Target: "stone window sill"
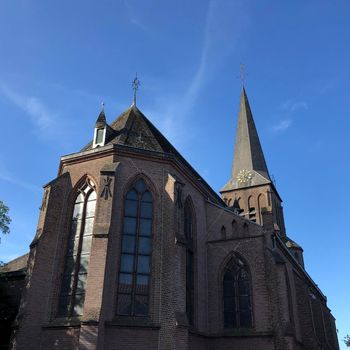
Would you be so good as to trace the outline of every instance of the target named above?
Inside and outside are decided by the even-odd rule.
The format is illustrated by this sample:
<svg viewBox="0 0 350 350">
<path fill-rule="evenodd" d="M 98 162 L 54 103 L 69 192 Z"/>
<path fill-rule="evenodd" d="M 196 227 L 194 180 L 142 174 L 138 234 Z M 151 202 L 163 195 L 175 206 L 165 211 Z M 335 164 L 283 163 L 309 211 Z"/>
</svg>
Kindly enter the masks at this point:
<svg viewBox="0 0 350 350">
<path fill-rule="evenodd" d="M 192 328 L 189 328 L 189 332 L 193 334 L 194 334 L 208 338 L 233 337 L 271 337 L 273 336 L 273 332 L 268 332 L 257 331 L 253 328 L 228 329 L 223 330 L 222 332 L 216 333 L 208 333 L 199 331 Z"/>
<path fill-rule="evenodd" d="M 255 336 L 259 337 L 264 336 L 272 336 L 272 333 L 268 332 L 265 332 L 257 331 L 253 328 L 240 328 L 236 329 L 224 329 L 223 333 L 222 334 L 223 336 L 242 337 L 248 337 Z"/>
<path fill-rule="evenodd" d="M 110 321 L 106 321 L 105 324 L 108 327 L 126 327 L 141 328 L 160 329 L 160 325 L 156 323 L 152 322 L 151 318 L 145 317 L 131 317 L 125 316 L 127 317 L 117 317 Z"/>
<path fill-rule="evenodd" d="M 51 321 L 51 322 L 44 326 L 42 327 L 46 329 L 49 328 L 56 328 L 75 327 L 80 327 L 81 325 L 81 318 L 79 317 L 70 317 L 72 318 L 66 317 L 62 317 L 64 318 L 56 318 Z"/>
</svg>

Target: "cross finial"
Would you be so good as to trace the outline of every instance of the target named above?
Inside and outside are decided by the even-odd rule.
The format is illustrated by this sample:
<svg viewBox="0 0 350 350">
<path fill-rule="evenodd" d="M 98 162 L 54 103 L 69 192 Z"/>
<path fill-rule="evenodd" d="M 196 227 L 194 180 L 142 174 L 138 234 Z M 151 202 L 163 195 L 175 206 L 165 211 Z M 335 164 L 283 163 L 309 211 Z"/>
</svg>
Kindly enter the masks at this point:
<svg viewBox="0 0 350 350">
<path fill-rule="evenodd" d="M 140 81 L 137 76 L 137 72 L 134 79 L 132 82 L 132 87 L 134 91 L 133 100 L 133 105 L 137 106 L 136 105 L 136 101 L 137 91 L 140 85 Z"/>
<path fill-rule="evenodd" d="M 105 104 L 103 100 L 101 103 L 101 108 L 103 112 L 104 110 L 104 108 Z"/>
<path fill-rule="evenodd" d="M 243 88 L 244 86 L 245 80 L 247 75 L 246 73 L 245 66 L 244 64 L 240 64 L 240 75 L 239 77 L 242 83 Z"/>
</svg>

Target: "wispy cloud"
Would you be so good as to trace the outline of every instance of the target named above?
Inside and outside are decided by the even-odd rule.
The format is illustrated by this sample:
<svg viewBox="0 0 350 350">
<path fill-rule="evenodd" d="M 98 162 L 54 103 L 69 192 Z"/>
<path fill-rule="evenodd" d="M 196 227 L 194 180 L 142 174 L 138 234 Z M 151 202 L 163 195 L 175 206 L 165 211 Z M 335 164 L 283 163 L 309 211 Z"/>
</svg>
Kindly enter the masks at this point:
<svg viewBox="0 0 350 350">
<path fill-rule="evenodd" d="M 130 1 L 126 0 L 123 2 L 126 10 L 127 16 L 128 19 L 131 24 L 146 32 L 150 31 L 150 28 L 144 24 L 144 22 L 140 20 L 140 18 L 136 16 L 135 11 L 131 6 Z"/>
<path fill-rule="evenodd" d="M 287 112 L 288 113 L 293 113 L 299 110 L 307 110 L 309 107 L 307 102 L 305 101 L 301 101 L 289 100 L 282 103 L 281 108 L 283 110 Z"/>
<path fill-rule="evenodd" d="M 135 17 L 134 16 L 130 16 L 129 19 L 132 24 L 136 26 L 145 31 L 149 31 L 149 28 L 145 26 L 142 22 Z"/>
<path fill-rule="evenodd" d="M 34 184 L 31 184 L 26 181 L 20 179 L 13 174 L 6 166 L 2 159 L 0 159 L 0 181 L 3 181 L 23 188 L 27 190 L 35 192 L 39 192 L 42 191 L 42 188 Z"/>
<path fill-rule="evenodd" d="M 165 99 L 163 94 L 152 111 L 147 111 L 157 123 L 164 134 L 178 146 L 185 143 L 194 137 L 194 129 L 188 132 L 189 125 L 188 116 L 193 109 L 202 90 L 205 86 L 223 65 L 228 58 L 234 53 L 245 29 L 249 22 L 249 14 L 244 1 L 229 2 L 222 0 L 210 0 L 204 20 L 202 43 L 198 56 L 198 62 L 194 66 L 193 74 L 187 78 L 186 88 L 180 91 L 172 92 Z M 160 83 L 156 82 L 152 85 L 160 85 L 164 86 L 164 82 Z"/>
<path fill-rule="evenodd" d="M 175 110 L 170 104 L 168 107 L 159 105 L 154 109 L 148 109 L 144 111 L 146 116 L 151 116 L 154 123 L 160 130 L 175 146 L 181 150 L 182 146 L 186 145 L 188 141 L 192 139 L 193 134 L 188 132 L 184 132 L 184 123 L 180 122 L 183 120 L 179 115 L 176 119 L 177 114 Z"/>
<path fill-rule="evenodd" d="M 329 93 L 336 88 L 337 85 L 339 80 L 339 77 L 334 77 L 327 80 L 320 81 L 316 83 L 313 89 L 317 94 L 323 95 Z"/>
<path fill-rule="evenodd" d="M 209 3 L 205 21 L 203 41 L 198 67 L 194 74 L 187 90 L 184 95 L 185 109 L 190 110 L 195 102 L 201 90 L 210 79 L 215 72 L 222 64 L 235 50 L 238 42 L 241 37 L 242 33 L 248 22 L 248 14 L 243 8 L 243 3 L 239 1 L 234 2 L 230 2 L 219 0 L 211 0 Z"/>
<path fill-rule="evenodd" d="M 277 134 L 282 133 L 289 129 L 292 125 L 296 115 L 299 111 L 299 113 L 304 110 L 308 110 L 309 106 L 307 102 L 303 100 L 295 100 L 291 99 L 282 103 L 279 107 L 281 116 L 280 115 L 280 119 L 275 124 L 270 127 L 270 131 Z"/>
<path fill-rule="evenodd" d="M 94 94 L 89 91 L 79 88 L 71 87 L 66 85 L 62 85 L 61 83 L 54 82 L 49 85 L 49 86 L 58 91 L 66 95 L 73 96 L 74 94 L 74 98 L 78 98 L 91 99 L 97 102 L 98 103 L 102 103 L 103 99 L 101 95 Z"/>
<path fill-rule="evenodd" d="M 40 129 L 40 131 L 46 131 L 54 126 L 58 114 L 53 113 L 46 107 L 44 103 L 40 98 L 33 96 L 25 96 L 11 89 L 4 84 L 0 86 L 0 91 L 5 97 L 28 115 L 34 125 Z"/>
<path fill-rule="evenodd" d="M 186 109 L 190 109 L 195 101 L 199 92 L 203 85 L 206 76 L 205 75 L 207 68 L 209 57 L 211 42 L 211 30 L 213 19 L 213 1 L 210 1 L 206 17 L 204 33 L 203 42 L 201 53 L 197 70 L 195 72 L 187 90 L 184 95 L 184 101 Z"/>
<path fill-rule="evenodd" d="M 290 119 L 286 119 L 281 121 L 277 124 L 272 127 L 272 131 L 276 132 L 277 133 L 285 131 L 291 126 L 292 122 L 292 120 Z"/>
<path fill-rule="evenodd" d="M 243 7 L 244 1 L 228 2 L 224 0 L 210 0 L 208 6 L 204 20 L 202 43 L 198 56 L 198 62 L 195 66 L 195 70 L 188 80 L 187 88 L 171 100 L 176 101 L 177 115 L 186 115 L 192 108 L 195 103 L 199 93 L 209 79 L 210 80 L 215 70 L 222 66 L 223 60 L 229 56 L 234 50 L 243 30 L 247 23 L 247 12 Z M 124 4 L 129 22 L 134 25 L 145 31 L 150 31 L 143 19 L 135 13 L 135 9 L 131 5 L 130 1 L 124 0 Z M 169 103 L 166 108 L 169 109 Z"/>
</svg>

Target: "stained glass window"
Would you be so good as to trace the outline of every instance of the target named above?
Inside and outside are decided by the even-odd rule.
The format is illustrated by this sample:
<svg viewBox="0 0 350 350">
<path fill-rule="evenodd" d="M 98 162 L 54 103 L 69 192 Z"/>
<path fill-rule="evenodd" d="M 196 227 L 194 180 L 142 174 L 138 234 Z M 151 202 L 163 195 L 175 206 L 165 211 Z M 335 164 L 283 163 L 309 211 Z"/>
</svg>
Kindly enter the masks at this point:
<svg viewBox="0 0 350 350">
<path fill-rule="evenodd" d="M 70 228 L 70 232 L 68 240 L 66 258 L 61 287 L 61 290 L 58 307 L 58 316 L 64 317 L 79 316 L 83 314 L 86 285 L 91 246 L 96 203 L 96 193 L 93 185 L 88 179 L 78 191 L 73 211 Z"/>
<path fill-rule="evenodd" d="M 223 282 L 223 292 L 224 314 L 224 328 L 248 328 L 252 327 L 252 314 L 250 278 L 247 268 L 243 261 L 237 257 L 233 257 L 228 263 L 225 268 Z"/>
<path fill-rule="evenodd" d="M 129 191 L 126 196 L 124 204 L 124 213 L 119 278 L 117 301 L 117 314 L 129 316 L 148 316 L 149 289 L 151 270 L 152 236 L 153 208 L 153 199 L 145 184 L 144 180 L 139 179 Z"/>
<path fill-rule="evenodd" d="M 226 239 L 226 230 L 225 226 L 222 226 L 221 231 L 221 237 L 222 239 Z"/>
<path fill-rule="evenodd" d="M 104 129 L 97 129 L 96 134 L 96 144 L 102 143 L 103 141 Z"/>
</svg>

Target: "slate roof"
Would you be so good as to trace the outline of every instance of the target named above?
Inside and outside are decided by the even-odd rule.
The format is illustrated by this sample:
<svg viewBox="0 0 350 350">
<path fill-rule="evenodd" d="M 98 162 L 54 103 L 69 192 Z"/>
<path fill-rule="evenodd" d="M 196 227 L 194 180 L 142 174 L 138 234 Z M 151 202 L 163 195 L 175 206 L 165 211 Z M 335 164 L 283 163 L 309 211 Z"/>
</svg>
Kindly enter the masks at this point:
<svg viewBox="0 0 350 350">
<path fill-rule="evenodd" d="M 106 124 L 107 128 L 106 140 L 105 145 L 113 145 L 113 144 L 126 146 L 139 149 L 174 155 L 178 160 L 188 168 L 189 168 L 194 175 L 214 197 L 220 204 L 224 203 L 218 195 L 201 177 L 176 149 L 137 107 L 134 103 L 132 106 L 116 118 L 110 125 Z M 92 140 L 89 144 L 84 147 L 81 151 L 91 150 L 93 146 Z"/>
<path fill-rule="evenodd" d="M 148 150 L 173 154 L 181 157 L 179 153 L 161 133 L 148 119 L 134 104 L 109 125 L 109 131 L 105 145 L 117 144 Z M 82 151 L 92 149 L 92 141 L 87 146 L 82 149 Z"/>
<path fill-rule="evenodd" d="M 96 121 L 96 127 L 101 126 L 107 125 L 106 124 L 106 117 L 104 111 L 105 110 L 102 110 L 99 115 Z"/>
<path fill-rule="evenodd" d="M 240 101 L 240 106 L 238 118 L 238 124 L 236 132 L 236 139 L 234 151 L 234 157 L 231 178 L 221 191 L 226 191 L 239 188 L 264 184 L 271 183 L 271 181 L 262 149 L 254 121 L 245 89 L 243 86 Z M 246 170 L 252 173 L 252 178 L 249 184 L 241 184 L 237 182 L 237 176 L 242 170 Z"/>
<path fill-rule="evenodd" d="M 5 264 L 0 268 L 0 272 L 15 272 L 19 271 L 26 270 L 28 258 L 29 258 L 29 253 L 27 253 L 10 261 Z"/>
</svg>

